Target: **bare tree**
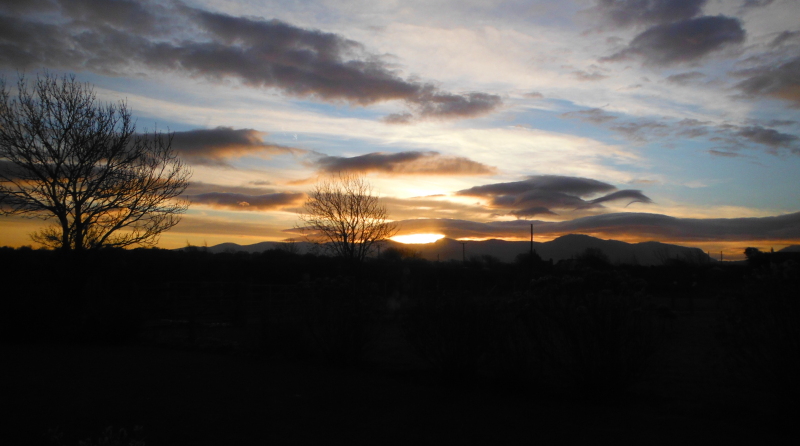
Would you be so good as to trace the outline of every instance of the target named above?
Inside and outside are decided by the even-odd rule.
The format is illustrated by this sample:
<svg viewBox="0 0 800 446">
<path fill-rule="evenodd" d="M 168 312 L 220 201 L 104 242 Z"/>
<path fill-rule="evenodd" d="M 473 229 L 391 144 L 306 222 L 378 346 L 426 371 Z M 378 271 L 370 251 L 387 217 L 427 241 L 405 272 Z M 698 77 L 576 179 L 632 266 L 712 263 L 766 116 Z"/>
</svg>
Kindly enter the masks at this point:
<svg viewBox="0 0 800 446">
<path fill-rule="evenodd" d="M 397 231 L 396 223 L 387 221 L 387 212 L 385 206 L 381 205 L 377 196 L 373 195 L 371 186 L 363 176 L 341 173 L 336 176 L 329 177 L 320 181 L 310 193 L 300 218 L 304 225 L 300 228 L 311 241 L 326 242 L 325 246 L 338 256 L 356 263 L 362 262 L 376 244 L 394 235 Z"/>
<path fill-rule="evenodd" d="M 136 134 L 135 124 L 125 103 L 100 104 L 91 85 L 77 82 L 74 76 L 59 77 L 45 73 L 37 78 L 34 86 L 29 87 L 24 77 L 19 78 L 17 97 L 13 96 L 0 79 L 0 214 L 14 214 L 54 221 L 52 225 L 30 235 L 33 240 L 46 246 L 68 250 L 155 244 L 160 234 L 176 225 L 189 203 L 177 198 L 187 187 L 191 172 L 177 157 L 171 148 L 172 136 L 155 132 L 147 135 Z"/>
</svg>

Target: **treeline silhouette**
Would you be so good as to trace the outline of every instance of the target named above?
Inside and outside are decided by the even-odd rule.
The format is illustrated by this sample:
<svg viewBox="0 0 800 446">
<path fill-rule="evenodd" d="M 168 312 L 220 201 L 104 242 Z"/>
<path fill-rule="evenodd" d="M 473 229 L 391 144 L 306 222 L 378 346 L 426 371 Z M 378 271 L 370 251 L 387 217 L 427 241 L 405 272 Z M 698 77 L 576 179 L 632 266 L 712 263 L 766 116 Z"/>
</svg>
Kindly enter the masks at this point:
<svg viewBox="0 0 800 446">
<path fill-rule="evenodd" d="M 258 253 L 210 253 L 194 246 L 179 252 L 157 249 L 107 249 L 83 252 L 0 248 L 0 263 L 5 279 L 1 331 L 4 342 L 148 343 L 172 347 L 258 355 L 341 367 L 386 366 L 416 361 L 427 365 L 431 379 L 444 386 L 458 388 L 489 385 L 538 393 L 566 394 L 594 400 L 611 399 L 670 365 L 669 348 L 685 320 L 700 311 L 712 315 L 714 369 L 732 384 L 751 387 L 797 404 L 800 388 L 795 378 L 800 372 L 800 303 L 797 296 L 800 268 L 792 256 L 751 255 L 749 264 L 701 264 L 675 259 L 661 266 L 612 265 L 601 251 L 589 250 L 557 264 L 523 252 L 514 263 L 502 263 L 488 256 L 461 261 L 435 262 L 414 258 L 413 253 L 393 249 L 356 267 L 332 257 L 275 250 Z"/>
</svg>

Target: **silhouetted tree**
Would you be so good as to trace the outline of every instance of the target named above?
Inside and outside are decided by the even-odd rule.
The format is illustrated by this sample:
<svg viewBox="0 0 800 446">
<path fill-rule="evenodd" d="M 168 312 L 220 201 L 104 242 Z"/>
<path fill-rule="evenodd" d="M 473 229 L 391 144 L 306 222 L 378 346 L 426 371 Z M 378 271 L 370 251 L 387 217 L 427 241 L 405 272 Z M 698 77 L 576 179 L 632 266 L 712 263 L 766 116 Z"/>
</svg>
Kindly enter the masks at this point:
<svg viewBox="0 0 800 446">
<path fill-rule="evenodd" d="M 17 96 L 13 98 L 4 81 L 0 80 L 0 206 L 2 215 L 16 214 L 56 221 L 52 225 L 30 235 L 33 240 L 49 247 L 74 250 L 104 247 L 122 247 L 137 244 L 154 246 L 159 234 L 177 224 L 189 203 L 176 199 L 187 187 L 191 172 L 177 157 L 171 147 L 172 137 L 159 134 L 141 135 L 135 133 L 135 124 L 125 103 L 100 104 L 91 85 L 77 82 L 74 76 L 58 77 L 46 74 L 37 78 L 34 86 L 29 87 L 24 77 L 19 78 Z"/>
<path fill-rule="evenodd" d="M 304 225 L 301 229 L 310 240 L 321 242 L 327 242 L 325 246 L 335 254 L 351 262 L 360 263 L 377 243 L 394 235 L 397 230 L 395 223 L 387 221 L 388 216 L 385 206 L 381 205 L 377 196 L 373 194 L 370 184 L 361 176 L 341 173 L 337 175 L 321 180 L 310 193 L 300 218 Z"/>
</svg>

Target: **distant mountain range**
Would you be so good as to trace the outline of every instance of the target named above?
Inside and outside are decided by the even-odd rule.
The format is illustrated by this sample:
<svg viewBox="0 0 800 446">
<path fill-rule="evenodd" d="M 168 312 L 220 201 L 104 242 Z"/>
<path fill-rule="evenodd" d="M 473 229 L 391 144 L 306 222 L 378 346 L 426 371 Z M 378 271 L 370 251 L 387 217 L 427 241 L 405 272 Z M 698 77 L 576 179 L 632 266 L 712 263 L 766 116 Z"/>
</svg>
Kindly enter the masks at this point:
<svg viewBox="0 0 800 446">
<path fill-rule="evenodd" d="M 547 242 L 533 242 L 533 248 L 544 261 L 551 259 L 555 262 L 572 258 L 581 254 L 590 248 L 602 250 L 612 263 L 618 264 L 661 265 L 668 259 L 680 259 L 696 261 L 707 261 L 708 257 L 705 252 L 699 249 L 657 242 L 629 243 L 613 240 L 605 240 L 585 235 L 572 234 L 563 236 Z M 513 262 L 519 254 L 529 253 L 530 249 L 530 242 L 522 241 L 506 241 L 493 239 L 484 241 L 469 241 L 464 245 L 459 241 L 445 238 L 429 244 L 404 244 L 392 241 L 383 242 L 381 249 L 395 248 L 428 260 L 436 261 L 461 260 L 464 255 L 468 260 L 472 257 L 491 256 L 503 262 Z M 212 253 L 233 252 L 257 253 L 273 249 L 282 249 L 302 254 L 310 252 L 320 252 L 320 247 L 308 242 L 262 242 L 250 245 L 240 245 L 233 243 L 224 243 L 206 248 Z M 800 249 L 800 246 L 791 246 L 782 250 Z"/>
</svg>

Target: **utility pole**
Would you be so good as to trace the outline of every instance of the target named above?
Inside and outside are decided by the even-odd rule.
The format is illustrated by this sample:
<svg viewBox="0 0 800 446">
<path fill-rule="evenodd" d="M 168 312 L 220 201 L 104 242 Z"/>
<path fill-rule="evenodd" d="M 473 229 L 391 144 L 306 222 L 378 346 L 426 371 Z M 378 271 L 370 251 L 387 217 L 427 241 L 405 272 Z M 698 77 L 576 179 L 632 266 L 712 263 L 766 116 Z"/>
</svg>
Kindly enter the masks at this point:
<svg viewBox="0 0 800 446">
<path fill-rule="evenodd" d="M 533 259 L 533 250 L 534 252 L 533 245 L 533 224 L 531 224 L 530 227 L 530 254 L 531 262 Z"/>
<path fill-rule="evenodd" d="M 466 263 L 465 251 L 465 247 L 467 243 L 468 242 L 458 242 L 462 244 L 462 263 Z"/>
</svg>

